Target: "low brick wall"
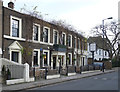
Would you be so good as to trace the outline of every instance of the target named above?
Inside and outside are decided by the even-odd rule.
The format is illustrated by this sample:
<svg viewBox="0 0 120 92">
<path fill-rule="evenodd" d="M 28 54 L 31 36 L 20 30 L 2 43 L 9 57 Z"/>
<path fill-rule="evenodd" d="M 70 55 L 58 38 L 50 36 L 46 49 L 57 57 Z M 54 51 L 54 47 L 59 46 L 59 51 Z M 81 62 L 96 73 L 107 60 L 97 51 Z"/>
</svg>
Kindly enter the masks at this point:
<svg viewBox="0 0 120 92">
<path fill-rule="evenodd" d="M 67 75 L 67 68 L 61 68 L 60 74 L 63 75 Z"/>
<path fill-rule="evenodd" d="M 95 70 L 99 70 L 103 67 L 98 66 L 95 66 Z"/>
<path fill-rule="evenodd" d="M 82 68 L 82 71 L 88 71 L 88 68 L 90 67 L 86 66 L 82 66 L 81 70 Z"/>
<path fill-rule="evenodd" d="M 36 76 L 35 77 L 36 80 L 45 79 L 47 77 L 45 76 L 51 75 L 55 75 L 59 74 L 58 70 L 56 69 L 45 68 L 43 69 L 35 68 L 35 70 L 33 69 L 30 70 L 30 74 L 31 78 L 32 76 Z M 46 71 L 46 69 L 47 69 L 47 70 Z"/>
<path fill-rule="evenodd" d="M 89 70 L 94 70 L 95 67 L 91 65 L 87 66 L 89 67 Z"/>
<path fill-rule="evenodd" d="M 76 66 L 76 73 L 80 73 L 81 71 L 79 66 Z"/>
<path fill-rule="evenodd" d="M 75 71 L 75 66 L 68 66 L 68 73 L 74 73 Z"/>
<path fill-rule="evenodd" d="M 56 69 L 51 69 L 53 70 L 49 69 L 47 71 L 47 75 L 54 75 L 59 74 L 58 70 Z"/>
<path fill-rule="evenodd" d="M 105 64 L 105 69 L 112 69 L 112 63 L 108 61 L 106 61 Z"/>
</svg>

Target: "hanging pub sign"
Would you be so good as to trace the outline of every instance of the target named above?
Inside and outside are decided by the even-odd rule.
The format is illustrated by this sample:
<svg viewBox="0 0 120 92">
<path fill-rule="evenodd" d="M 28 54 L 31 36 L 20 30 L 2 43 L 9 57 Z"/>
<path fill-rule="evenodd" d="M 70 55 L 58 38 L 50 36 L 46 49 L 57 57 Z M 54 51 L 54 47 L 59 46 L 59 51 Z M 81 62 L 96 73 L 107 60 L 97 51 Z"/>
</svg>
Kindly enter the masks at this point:
<svg viewBox="0 0 120 92">
<path fill-rule="evenodd" d="M 0 56 L 2 53 L 2 49 L 0 47 Z"/>
<path fill-rule="evenodd" d="M 96 51 L 96 44 L 95 43 L 91 43 L 90 46 L 90 51 Z"/>
</svg>

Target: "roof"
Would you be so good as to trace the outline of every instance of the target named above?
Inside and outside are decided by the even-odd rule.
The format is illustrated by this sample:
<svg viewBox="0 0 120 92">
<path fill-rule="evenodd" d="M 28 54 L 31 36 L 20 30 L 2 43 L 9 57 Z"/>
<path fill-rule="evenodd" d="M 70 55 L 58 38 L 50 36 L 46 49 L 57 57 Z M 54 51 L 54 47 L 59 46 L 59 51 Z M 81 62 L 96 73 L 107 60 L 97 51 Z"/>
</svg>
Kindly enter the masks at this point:
<svg viewBox="0 0 120 92">
<path fill-rule="evenodd" d="M 104 46 L 104 50 L 109 50 L 109 47 L 107 43 L 107 39 L 105 37 L 104 39 L 100 36 L 96 36 L 98 37 L 89 37 L 87 41 L 89 43 L 96 43 L 97 47 L 97 48 L 102 49 L 103 49 Z M 104 41 L 104 45 L 103 47 L 103 43 Z"/>
<path fill-rule="evenodd" d="M 60 26 L 51 22 L 44 20 L 41 18 L 42 19 L 35 17 L 37 16 L 35 16 L 25 13 L 20 12 L 15 10 L 8 7 L 4 7 L 3 5 L 3 9 L 4 8 L 11 11 L 15 12 L 19 14 L 26 15 L 34 18 L 47 23 L 51 25 L 57 26 L 62 28 L 70 32 L 73 32 L 74 34 L 79 36 L 80 37 L 85 38 L 83 35 L 78 32 L 69 30 L 70 29 L 67 29 L 62 26 Z"/>
</svg>

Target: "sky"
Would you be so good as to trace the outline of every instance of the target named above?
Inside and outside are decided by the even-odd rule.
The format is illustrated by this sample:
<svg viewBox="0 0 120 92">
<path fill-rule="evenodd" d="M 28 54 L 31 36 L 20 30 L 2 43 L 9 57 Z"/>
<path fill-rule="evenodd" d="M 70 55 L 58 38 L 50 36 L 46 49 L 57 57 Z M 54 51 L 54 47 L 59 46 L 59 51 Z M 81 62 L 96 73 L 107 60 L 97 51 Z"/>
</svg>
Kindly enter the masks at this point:
<svg viewBox="0 0 120 92">
<path fill-rule="evenodd" d="M 50 19 L 61 20 L 66 21 L 66 23 L 73 25 L 76 30 L 81 30 L 79 31 L 83 32 L 86 37 L 91 35 L 91 29 L 97 25 L 102 24 L 102 20 L 107 18 L 109 17 L 113 17 L 113 19 L 111 20 L 106 20 L 105 23 L 118 19 L 118 3 L 120 0 L 3 0 L 3 4 L 6 8 L 9 1 L 13 1 L 15 4 L 15 10 L 20 11 L 21 8 L 24 7 L 24 3 L 26 5 L 28 9 L 32 9 L 33 7 L 37 6 L 37 11 L 39 11 L 46 17 L 44 18 Z"/>
</svg>

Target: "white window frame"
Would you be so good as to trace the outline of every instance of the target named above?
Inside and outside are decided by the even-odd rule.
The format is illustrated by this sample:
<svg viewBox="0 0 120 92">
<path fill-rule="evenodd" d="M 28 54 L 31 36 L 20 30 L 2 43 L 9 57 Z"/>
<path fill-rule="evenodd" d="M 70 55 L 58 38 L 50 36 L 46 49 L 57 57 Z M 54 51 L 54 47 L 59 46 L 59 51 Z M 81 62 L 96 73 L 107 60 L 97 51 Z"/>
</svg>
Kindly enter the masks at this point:
<svg viewBox="0 0 120 92">
<path fill-rule="evenodd" d="M 76 63 L 74 63 L 76 67 L 77 65 L 77 55 L 75 54 L 74 53 L 74 57 L 76 60 L 74 62 Z"/>
<path fill-rule="evenodd" d="M 75 35 L 74 40 L 75 38 L 75 44 L 74 42 L 75 46 L 74 48 L 77 49 L 77 39 Z"/>
<path fill-rule="evenodd" d="M 70 36 L 71 43 L 70 46 L 68 45 L 69 48 L 72 48 L 72 35 L 70 34 L 67 35 Z"/>
<path fill-rule="evenodd" d="M 54 32 L 57 32 L 57 45 L 59 42 L 59 35 L 58 30 L 53 29 L 53 44 L 55 44 L 54 41 L 55 40 L 54 37 Z"/>
<path fill-rule="evenodd" d="M 68 57 L 69 55 L 70 54 L 71 56 L 70 66 L 71 64 L 72 66 L 72 53 L 69 53 L 68 52 Z"/>
<path fill-rule="evenodd" d="M 48 42 L 49 44 L 50 42 L 50 28 L 45 26 L 43 27 L 43 31 L 44 33 L 44 29 L 47 28 L 48 30 Z M 48 43 L 46 42 L 44 40 L 44 39 L 43 37 L 43 43 Z"/>
<path fill-rule="evenodd" d="M 103 55 L 100 53 L 102 52 L 100 48 L 99 50 L 99 55 Z"/>
<path fill-rule="evenodd" d="M 15 19 L 19 21 L 19 37 L 14 37 L 15 38 L 22 38 L 22 20 L 23 19 L 12 16 L 10 16 L 10 36 L 13 37 L 13 36 L 12 35 L 12 19 Z"/>
<path fill-rule="evenodd" d="M 43 50 L 43 54 L 45 54 L 45 52 L 48 52 L 48 58 L 47 63 L 49 67 L 49 62 L 50 54 L 49 50 Z M 43 67 L 45 67 L 44 62 L 44 57 L 43 60 Z"/>
<path fill-rule="evenodd" d="M 33 52 L 33 56 L 32 67 L 35 65 L 33 65 L 34 63 L 34 51 L 38 51 L 38 67 L 40 67 L 40 49 L 34 49 Z"/>
<path fill-rule="evenodd" d="M 63 38 L 63 34 L 65 34 L 65 46 L 66 44 L 66 33 L 64 32 L 62 32 L 62 38 Z M 63 41 L 63 39 L 61 40 Z M 62 43 L 63 43 L 64 42 L 62 42 Z"/>
<path fill-rule="evenodd" d="M 80 47 L 80 38 L 78 38 L 78 49 L 82 49 Z"/>
<path fill-rule="evenodd" d="M 21 64 L 22 64 L 21 60 L 22 62 L 22 54 L 20 50 L 9 49 L 11 50 L 9 50 L 10 52 L 10 61 L 12 61 L 12 52 L 18 52 L 19 54 L 19 58 L 18 63 Z"/>
<path fill-rule="evenodd" d="M 32 37 L 34 42 L 40 42 L 40 25 L 36 23 L 33 23 L 33 37 Z M 34 25 L 37 26 L 38 26 L 38 41 L 34 40 Z"/>
</svg>

